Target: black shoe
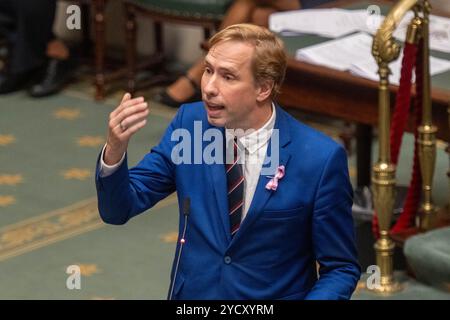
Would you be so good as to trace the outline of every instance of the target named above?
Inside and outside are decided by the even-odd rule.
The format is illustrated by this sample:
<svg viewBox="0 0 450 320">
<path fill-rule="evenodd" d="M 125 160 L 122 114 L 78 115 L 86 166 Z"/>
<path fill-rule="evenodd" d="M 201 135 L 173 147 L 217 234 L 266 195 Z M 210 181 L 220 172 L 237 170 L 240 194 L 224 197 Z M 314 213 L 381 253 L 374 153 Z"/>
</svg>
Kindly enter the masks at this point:
<svg viewBox="0 0 450 320">
<path fill-rule="evenodd" d="M 200 88 L 199 87 L 194 81 L 191 77 L 186 74 L 182 77 L 186 77 L 189 81 L 194 89 L 194 94 L 189 98 L 183 101 L 178 101 L 171 97 L 165 90 L 161 92 L 156 94 L 153 98 L 155 101 L 173 108 L 179 108 L 182 104 L 187 103 L 199 101 L 202 99 L 201 92 Z"/>
<path fill-rule="evenodd" d="M 42 97 L 50 95 L 55 93 L 61 90 L 71 79 L 74 75 L 76 68 L 77 63 L 74 58 L 70 58 L 63 60 L 56 59 L 52 58 L 49 59 L 42 76 L 36 83 L 29 88 L 28 93 L 33 97 Z"/>
</svg>

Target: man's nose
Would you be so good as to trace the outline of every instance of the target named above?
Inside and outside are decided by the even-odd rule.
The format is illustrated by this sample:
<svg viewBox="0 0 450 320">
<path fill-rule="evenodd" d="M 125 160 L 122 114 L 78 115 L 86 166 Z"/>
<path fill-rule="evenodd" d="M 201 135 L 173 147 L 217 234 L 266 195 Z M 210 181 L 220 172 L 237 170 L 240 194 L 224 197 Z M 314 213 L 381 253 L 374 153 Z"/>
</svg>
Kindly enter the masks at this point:
<svg viewBox="0 0 450 320">
<path fill-rule="evenodd" d="M 205 81 L 203 89 L 204 93 L 208 96 L 216 96 L 218 92 L 216 80 L 216 76 L 214 75 L 211 76 L 204 80 Z"/>
</svg>

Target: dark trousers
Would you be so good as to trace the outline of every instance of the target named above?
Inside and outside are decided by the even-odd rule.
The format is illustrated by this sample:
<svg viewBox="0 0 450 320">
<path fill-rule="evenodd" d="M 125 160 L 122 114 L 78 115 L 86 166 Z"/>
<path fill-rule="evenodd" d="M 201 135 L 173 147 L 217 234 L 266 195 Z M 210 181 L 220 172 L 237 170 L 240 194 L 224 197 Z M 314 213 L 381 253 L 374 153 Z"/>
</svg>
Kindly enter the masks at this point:
<svg viewBox="0 0 450 320">
<path fill-rule="evenodd" d="M 6 38 L 9 43 L 10 51 L 9 55 L 8 72 L 12 74 L 19 74 L 33 69 L 42 65 L 46 59 L 46 50 L 48 42 L 53 39 L 53 34 L 52 29 L 54 21 L 56 6 L 56 0 L 0 0 L 0 33 Z"/>
</svg>

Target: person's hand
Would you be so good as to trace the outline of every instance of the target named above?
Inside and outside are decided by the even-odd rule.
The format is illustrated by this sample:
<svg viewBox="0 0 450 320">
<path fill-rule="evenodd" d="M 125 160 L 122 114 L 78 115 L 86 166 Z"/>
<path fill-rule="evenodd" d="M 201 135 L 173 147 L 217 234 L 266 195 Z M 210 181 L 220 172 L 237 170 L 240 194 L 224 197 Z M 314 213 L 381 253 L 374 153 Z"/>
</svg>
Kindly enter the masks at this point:
<svg viewBox="0 0 450 320">
<path fill-rule="evenodd" d="M 149 112 L 148 106 L 143 97 L 140 97 L 132 99 L 130 93 L 125 93 L 120 104 L 115 110 L 110 113 L 107 143 L 103 161 L 108 165 L 112 165 L 118 163 L 127 149 L 129 141 L 132 135 L 146 125 L 146 118 Z"/>
</svg>

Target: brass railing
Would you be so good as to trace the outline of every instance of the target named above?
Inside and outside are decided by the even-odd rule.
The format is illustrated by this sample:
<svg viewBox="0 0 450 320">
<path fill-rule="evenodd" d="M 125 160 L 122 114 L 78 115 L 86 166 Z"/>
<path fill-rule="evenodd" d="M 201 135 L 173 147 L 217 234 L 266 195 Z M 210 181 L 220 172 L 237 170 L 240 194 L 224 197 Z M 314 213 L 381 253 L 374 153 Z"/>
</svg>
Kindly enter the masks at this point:
<svg viewBox="0 0 450 320">
<path fill-rule="evenodd" d="M 394 243 L 389 234 L 394 206 L 396 181 L 395 175 L 396 169 L 390 158 L 390 114 L 391 110 L 390 105 L 389 78 L 390 71 L 389 64 L 398 58 L 400 53 L 400 45 L 394 40 L 393 33 L 407 12 L 411 10 L 414 12 L 414 17 L 410 22 L 406 39 L 410 43 L 418 43 L 419 39 L 423 41 L 422 58 L 423 71 L 422 122 L 418 129 L 418 141 L 420 165 L 422 176 L 422 201 L 419 211 L 420 220 L 419 227 L 423 230 L 428 230 L 433 226 L 436 210 L 431 198 L 433 177 L 436 157 L 436 136 L 437 128 L 432 123 L 432 119 L 429 62 L 429 23 L 430 5 L 428 0 L 400 0 L 392 8 L 374 37 L 372 53 L 378 65 L 380 78 L 379 87 L 379 154 L 377 163 L 373 166 L 372 185 L 374 200 L 374 205 L 379 224 L 379 239 L 375 242 L 376 262 L 380 269 L 381 276 L 380 284 L 372 289 L 377 293 L 387 294 L 401 290 L 401 284 L 394 278 L 393 265 Z"/>
</svg>

